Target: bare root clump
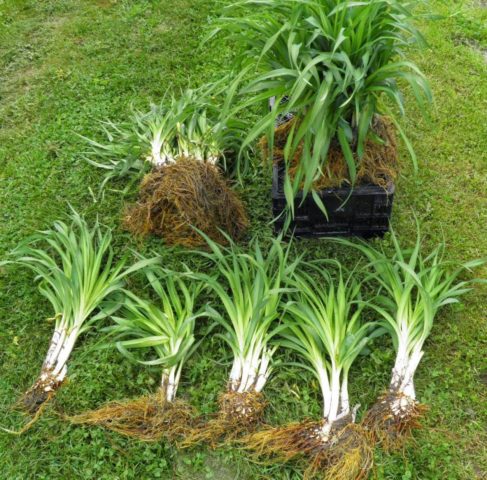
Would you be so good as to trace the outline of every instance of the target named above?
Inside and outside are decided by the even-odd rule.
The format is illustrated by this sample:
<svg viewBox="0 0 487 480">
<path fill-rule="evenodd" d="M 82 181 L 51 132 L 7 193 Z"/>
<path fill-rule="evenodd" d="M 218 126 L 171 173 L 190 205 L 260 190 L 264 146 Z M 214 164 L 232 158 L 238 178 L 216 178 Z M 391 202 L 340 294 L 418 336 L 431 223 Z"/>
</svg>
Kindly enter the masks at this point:
<svg viewBox="0 0 487 480">
<path fill-rule="evenodd" d="M 182 447 L 189 447 L 201 443 L 208 443 L 212 448 L 216 448 L 220 442 L 231 442 L 243 435 L 256 428 L 263 420 L 263 414 L 267 403 L 264 398 L 262 393 L 254 392 L 238 392 L 228 391 L 220 395 L 219 400 L 219 411 L 215 416 L 207 421 L 202 421 L 184 440 L 181 444 Z"/>
<path fill-rule="evenodd" d="M 134 234 L 140 236 L 152 234 L 162 237 L 168 245 L 181 245 L 189 247 L 204 245 L 205 241 L 195 228 L 201 231 L 219 243 L 227 243 L 222 231 L 226 233 L 234 240 L 241 238 L 248 226 L 248 221 L 244 206 L 234 191 L 232 191 L 224 177 L 214 165 L 189 158 L 180 158 L 174 164 L 156 169 L 144 177 L 141 185 L 138 203 L 127 208 L 124 220 L 125 227 Z"/>
<path fill-rule="evenodd" d="M 386 117 L 376 115 L 371 130 L 385 143 L 381 144 L 371 139 L 365 140 L 364 153 L 361 159 L 357 159 L 356 185 L 365 184 L 373 184 L 386 188 L 389 182 L 394 180 L 398 176 L 397 146 L 393 123 Z M 327 161 L 321 176 L 314 182 L 313 186 L 316 190 L 327 188 L 344 186 L 351 183 L 346 160 L 338 142 L 334 140 L 330 146 Z M 284 152 L 288 136 L 296 121 L 295 117 L 277 127 L 275 131 L 273 154 L 273 162 L 278 163 L 284 162 Z M 289 163 L 289 175 L 293 179 L 302 155 L 302 144 L 297 150 L 293 158 Z M 269 148 L 267 140 L 264 136 L 259 143 L 265 159 L 269 157 Z"/>
<path fill-rule="evenodd" d="M 96 410 L 86 412 L 69 418 L 72 423 L 100 426 L 124 435 L 148 442 L 158 441 L 163 438 L 170 441 L 175 441 L 181 438 L 191 429 L 194 417 L 194 412 L 191 406 L 180 400 L 169 402 L 165 400 L 165 394 L 162 390 L 156 394 L 124 402 L 112 402 Z"/>
<path fill-rule="evenodd" d="M 380 442 L 382 447 L 387 450 L 396 450 L 402 448 L 407 440 L 411 437 L 414 430 L 422 427 L 420 421 L 424 414 L 427 407 L 421 404 L 412 398 L 398 392 L 390 391 L 381 396 L 368 412 L 363 422 L 365 428 L 369 431 L 376 442 Z"/>
<path fill-rule="evenodd" d="M 294 423 L 284 427 L 270 428 L 247 436 L 242 441 L 246 449 L 251 450 L 255 457 L 263 457 L 271 461 L 287 462 L 291 460 L 305 458 L 308 465 L 304 474 L 305 479 L 319 478 L 339 480 L 358 480 L 366 477 L 373 464 L 373 452 L 371 439 L 367 432 L 359 426 L 351 423 L 341 422 L 334 426 L 326 439 L 323 435 L 323 422 L 307 421 L 298 423 Z"/>
</svg>

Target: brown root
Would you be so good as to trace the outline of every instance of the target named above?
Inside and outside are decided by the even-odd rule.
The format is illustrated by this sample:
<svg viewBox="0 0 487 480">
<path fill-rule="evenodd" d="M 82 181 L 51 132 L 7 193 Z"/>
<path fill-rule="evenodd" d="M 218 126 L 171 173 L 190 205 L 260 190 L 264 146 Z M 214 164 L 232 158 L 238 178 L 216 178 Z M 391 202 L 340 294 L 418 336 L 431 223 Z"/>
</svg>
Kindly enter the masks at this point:
<svg viewBox="0 0 487 480">
<path fill-rule="evenodd" d="M 0 430 L 10 434 L 20 436 L 31 428 L 37 421 L 41 417 L 44 410 L 48 403 L 49 397 L 38 407 L 33 416 L 20 430 L 13 430 L 2 427 L 0 427 Z"/>
<path fill-rule="evenodd" d="M 421 427 L 420 419 L 424 414 L 427 407 L 423 405 L 411 398 L 396 392 L 390 391 L 380 397 L 368 412 L 363 422 L 364 427 L 369 431 L 375 441 L 380 443 L 385 450 L 396 450 L 402 448 L 407 440 L 412 436 L 412 431 Z"/>
<path fill-rule="evenodd" d="M 201 443 L 207 443 L 214 449 L 221 441 L 230 442 L 251 431 L 263 421 L 263 414 L 267 403 L 264 398 L 262 393 L 252 392 L 239 393 L 239 392 L 228 391 L 220 395 L 219 400 L 219 410 L 215 417 L 206 422 L 202 421 L 197 427 L 190 432 L 181 444 L 183 448 L 192 446 Z"/>
<path fill-rule="evenodd" d="M 253 451 L 255 456 L 269 458 L 281 462 L 285 462 L 303 457 L 309 458 L 308 465 L 304 474 L 304 479 L 321 478 L 339 480 L 358 480 L 366 477 L 373 464 L 373 442 L 368 433 L 358 425 L 351 423 L 346 424 L 340 423 L 333 427 L 328 440 L 324 440 L 321 433 L 324 422 L 306 421 L 292 424 L 284 427 L 271 428 L 249 435 L 240 441 L 245 445 L 245 448 Z"/>
<path fill-rule="evenodd" d="M 44 372 L 32 386 L 29 390 L 27 390 L 21 398 L 20 401 L 23 410 L 27 412 L 28 414 L 36 416 L 39 411 L 43 409 L 44 405 L 53 397 L 63 382 L 59 381 L 48 372 Z"/>
<path fill-rule="evenodd" d="M 181 158 L 174 164 L 156 169 L 144 177 L 140 187 L 139 201 L 127 209 L 124 220 L 125 227 L 136 235 L 143 236 L 149 234 L 154 234 L 162 237 L 168 245 L 181 245 L 189 247 L 204 245 L 205 241 L 193 227 L 203 232 L 218 243 L 226 243 L 226 238 L 220 231 L 226 232 L 232 239 L 237 240 L 242 236 L 249 224 L 243 204 L 236 194 L 230 189 L 226 180 L 214 165 L 189 158 Z"/>
<path fill-rule="evenodd" d="M 248 435 L 241 440 L 244 448 L 253 452 L 256 457 L 273 457 L 280 461 L 288 461 L 298 456 L 305 454 L 310 454 L 317 453 L 321 450 L 323 443 L 319 433 L 322 427 L 322 422 L 309 421 L 293 423 L 283 427 L 277 427 L 267 428 Z"/>
<path fill-rule="evenodd" d="M 328 480 L 361 480 L 367 478 L 368 474 L 373 466 L 373 442 L 370 436 L 361 426 L 354 424 L 349 424 L 341 430 L 337 432 L 335 436 L 326 448 L 312 457 L 311 462 L 304 475 L 304 479 L 321 478 Z"/>
<path fill-rule="evenodd" d="M 19 430 L 12 430 L 0 426 L 0 430 L 15 435 L 21 435 L 30 429 L 37 421 L 41 417 L 44 410 L 63 382 L 58 380 L 49 372 L 43 371 L 40 376 L 30 389 L 25 392 L 16 405 L 16 409 L 28 414 L 31 416 L 30 420 Z"/>
<path fill-rule="evenodd" d="M 157 394 L 146 396 L 125 402 L 112 402 L 96 410 L 90 411 L 68 418 L 72 423 L 93 425 L 100 426 L 124 435 L 148 442 L 153 442 L 164 438 L 170 441 L 174 441 L 182 437 L 191 429 L 194 416 L 193 408 L 183 401 L 166 402 L 164 391 L 160 390 Z"/>
<path fill-rule="evenodd" d="M 372 128 L 375 134 L 384 141 L 383 145 L 369 138 L 365 143 L 363 156 L 359 161 L 356 155 L 357 164 L 356 185 L 365 184 L 372 184 L 387 187 L 388 183 L 396 178 L 398 173 L 397 150 L 397 143 L 392 122 L 386 117 L 376 116 Z M 326 188 L 339 187 L 351 183 L 347 165 L 339 143 L 335 141 L 330 146 L 326 164 L 321 176 L 314 182 L 313 187 L 318 190 Z M 284 151 L 288 135 L 297 120 L 293 119 L 282 124 L 275 129 L 273 159 L 275 163 L 284 162 Z M 289 174 L 293 179 L 302 155 L 302 144 L 290 162 L 289 169 Z M 267 138 L 263 137 L 260 142 L 260 147 L 265 159 L 269 157 L 269 150 Z"/>
</svg>

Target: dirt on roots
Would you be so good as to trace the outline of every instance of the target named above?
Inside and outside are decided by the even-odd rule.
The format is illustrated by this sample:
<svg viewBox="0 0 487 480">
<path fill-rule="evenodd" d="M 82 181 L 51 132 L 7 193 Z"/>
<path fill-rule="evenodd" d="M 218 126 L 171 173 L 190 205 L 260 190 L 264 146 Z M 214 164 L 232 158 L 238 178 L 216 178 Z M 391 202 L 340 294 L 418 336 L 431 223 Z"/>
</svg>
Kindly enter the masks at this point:
<svg viewBox="0 0 487 480">
<path fill-rule="evenodd" d="M 262 393 L 254 392 L 245 392 L 241 393 L 232 391 L 228 391 L 220 395 L 219 400 L 219 411 L 215 416 L 207 421 L 202 419 L 198 425 L 193 429 L 181 443 L 181 447 L 186 448 L 202 443 L 207 443 L 212 448 L 216 448 L 221 442 L 229 443 L 254 430 L 258 425 L 262 423 L 264 411 L 267 404 Z"/>
<path fill-rule="evenodd" d="M 188 247 L 204 245 L 205 241 L 193 227 L 203 232 L 218 243 L 227 243 L 222 231 L 226 233 L 234 240 L 241 238 L 248 226 L 248 219 L 243 204 L 216 166 L 189 158 L 179 158 L 176 163 L 156 169 L 144 177 L 140 189 L 138 202 L 125 209 L 124 224 L 129 231 L 138 236 L 152 234 L 162 237 L 168 245 L 182 245 Z"/>
<path fill-rule="evenodd" d="M 333 428 L 330 437 L 326 442 L 320 434 L 324 422 L 306 421 L 288 425 L 283 427 L 269 428 L 244 437 L 241 441 L 245 449 L 252 451 L 254 456 L 258 458 L 264 458 L 268 461 L 286 462 L 292 460 L 305 458 L 307 466 L 304 473 L 304 479 L 322 478 L 328 480 L 357 480 L 366 478 L 373 464 L 373 443 L 369 434 L 359 425 L 351 423 L 345 424 L 341 423 Z"/>
<path fill-rule="evenodd" d="M 19 403 L 22 409 L 26 412 L 31 415 L 36 415 L 39 411 L 43 409 L 46 403 L 55 395 L 55 391 L 45 391 L 44 387 L 37 382 L 26 392 L 22 396 Z"/>
<path fill-rule="evenodd" d="M 391 451 L 401 449 L 412 436 L 413 430 L 421 428 L 421 419 L 427 410 L 426 406 L 399 393 L 389 391 L 380 397 L 367 413 L 363 421 L 363 425 L 370 433 L 375 442 L 379 442 L 384 450 Z M 398 403 L 405 397 L 407 401 L 407 408 L 403 409 L 400 414 L 395 414 L 391 406 Z"/>
<path fill-rule="evenodd" d="M 0 429 L 8 433 L 15 435 L 21 435 L 30 429 L 37 421 L 41 417 L 44 410 L 64 382 L 56 380 L 56 378 L 44 370 L 42 376 L 22 395 L 14 407 L 15 409 L 27 414 L 31 417 L 25 425 L 18 430 L 13 430 L 1 427 Z"/>
<path fill-rule="evenodd" d="M 305 472 L 304 479 L 318 478 L 323 478 L 327 480 L 362 480 L 366 479 L 373 465 L 373 441 L 369 434 L 359 425 L 353 424 L 349 424 L 337 433 L 331 443 L 320 452 L 312 457 L 310 465 Z"/>
<path fill-rule="evenodd" d="M 41 375 L 31 387 L 24 393 L 19 402 L 21 409 L 31 415 L 37 415 L 56 393 L 63 383 L 63 381 L 59 381 L 48 371 L 43 371 Z"/>
<path fill-rule="evenodd" d="M 383 145 L 368 138 L 365 143 L 363 156 L 359 161 L 356 154 L 357 171 L 355 185 L 372 184 L 386 188 L 389 182 L 394 180 L 398 176 L 397 143 L 393 122 L 386 117 L 376 116 L 372 128 L 375 134 L 384 141 Z M 332 141 L 322 175 L 312 184 L 316 190 L 347 185 L 351 183 L 347 164 L 345 158 L 338 142 Z M 276 127 L 274 135 L 273 161 L 278 164 L 283 163 L 285 158 L 284 151 L 289 133 L 296 123 L 296 119 L 294 118 Z M 294 178 L 302 155 L 302 145 L 300 145 L 289 165 L 288 172 L 292 180 Z M 267 138 L 263 137 L 260 141 L 260 146 L 264 159 L 269 158 L 269 148 Z"/>
<path fill-rule="evenodd" d="M 154 442 L 163 439 L 176 442 L 190 431 L 193 425 L 194 411 L 192 407 L 183 401 L 178 400 L 171 402 L 166 401 L 165 391 L 160 390 L 155 394 L 123 402 L 111 402 L 97 410 L 90 411 L 67 418 L 73 423 L 99 426 L 136 439 L 148 442 Z"/>
</svg>

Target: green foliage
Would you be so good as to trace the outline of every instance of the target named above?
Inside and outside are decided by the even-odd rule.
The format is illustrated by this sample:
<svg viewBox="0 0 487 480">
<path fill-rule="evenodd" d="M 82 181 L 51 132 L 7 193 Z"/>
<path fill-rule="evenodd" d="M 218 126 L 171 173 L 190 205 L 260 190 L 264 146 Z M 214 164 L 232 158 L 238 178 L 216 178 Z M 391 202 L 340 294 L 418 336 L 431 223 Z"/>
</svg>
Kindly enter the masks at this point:
<svg viewBox="0 0 487 480">
<path fill-rule="evenodd" d="M 63 329 L 69 334 L 76 330 L 78 336 L 97 322 L 113 312 L 112 305 L 102 302 L 122 291 L 125 277 L 139 269 L 154 263 L 158 259 L 145 259 L 137 262 L 129 268 L 125 268 L 126 259 L 114 262 L 114 253 L 111 245 L 112 235 L 110 229 L 103 229 L 97 222 L 91 230 L 84 219 L 74 211 L 69 225 L 61 221 L 55 222 L 53 228 L 34 235 L 24 242 L 11 253 L 15 263 L 25 266 L 33 271 L 39 284 L 39 292 L 50 301 L 54 311 L 56 329 Z M 44 244 L 44 249 L 39 247 L 39 243 Z M 97 310 L 96 316 L 92 314 Z"/>
<path fill-rule="evenodd" d="M 220 20 L 216 32 L 222 30 L 240 46 L 235 60 L 244 73 L 237 78 L 237 82 L 245 82 L 240 92 L 245 95 L 241 108 L 262 103 L 275 97 L 273 108 L 258 121 L 248 134 L 245 144 L 250 144 L 264 133 L 268 135 L 271 154 L 274 141 L 274 129 L 277 117 L 289 114 L 295 115 L 296 120 L 288 136 L 284 152 L 288 168 L 298 152 L 301 160 L 293 178 L 286 177 L 285 192 L 287 203 L 292 212 L 294 198 L 302 186 L 305 194 L 311 191 L 313 183 L 324 171 L 330 146 L 335 141 L 339 143 L 347 163 L 351 182 L 355 181 L 357 163 L 363 155 L 365 142 L 370 137 L 379 142 L 379 138 L 372 131 L 374 115 L 386 113 L 391 116 L 410 148 L 409 142 L 400 128 L 390 102 L 404 115 L 405 111 L 401 81 L 410 86 L 419 105 L 424 109 L 424 99 L 431 100 L 431 94 L 424 76 L 416 65 L 408 59 L 403 50 L 410 44 L 423 43 L 422 37 L 413 25 L 411 9 L 413 4 L 390 0 L 373 0 L 365 3 L 348 0 L 249 0 L 242 4 L 254 10 L 244 17 L 225 17 Z M 414 152 L 410 149 L 413 160 L 416 166 Z"/>
<path fill-rule="evenodd" d="M 445 242 L 440 243 L 429 255 L 423 255 L 421 234 L 418 227 L 417 238 L 413 249 L 402 248 L 394 231 L 390 234 L 394 247 L 394 253 L 391 257 L 382 248 L 376 249 L 364 242 L 354 243 L 339 239 L 334 240 L 343 245 L 355 246 L 371 261 L 369 267 L 373 272 L 371 276 L 381 287 L 381 294 L 376 297 L 376 303 L 371 302 L 371 306 L 383 317 L 383 325 L 391 335 L 396 349 L 406 334 L 407 353 L 421 348 L 431 331 L 436 314 L 441 307 L 459 302 L 459 298 L 470 290 L 468 281 L 457 281 L 462 272 L 482 265 L 486 261 L 480 259 L 467 262 L 453 269 L 454 264 L 445 258 Z"/>
<path fill-rule="evenodd" d="M 85 138 L 90 148 L 86 154 L 88 162 L 107 171 L 103 185 L 113 177 L 139 176 L 151 167 L 158 167 L 173 163 L 180 157 L 189 157 L 205 162 L 215 163 L 220 162 L 226 167 L 228 157 L 234 164 L 230 168 L 242 173 L 248 166 L 249 155 L 237 155 L 242 143 L 246 124 L 228 113 L 233 91 L 227 87 L 229 79 L 225 78 L 217 82 L 194 89 L 187 89 L 178 96 L 167 92 L 159 105 L 153 104 L 148 112 L 134 110 L 130 121 L 120 124 L 105 120 L 101 124 L 108 143 L 103 143 Z"/>
<path fill-rule="evenodd" d="M 247 377 L 247 369 L 256 368 L 249 375 L 267 377 L 272 369 L 268 365 L 275 350 L 270 344 L 272 339 L 281 328 L 275 321 L 279 318 L 281 297 L 286 290 L 286 284 L 300 260 L 289 261 L 289 247 L 285 249 L 279 239 L 274 239 L 269 250 L 264 254 L 257 238 L 253 239 L 247 249 L 243 249 L 228 239 L 230 247 L 223 247 L 206 237 L 212 253 L 200 253 L 214 263 L 219 274 L 216 278 L 205 274 L 198 275 L 216 294 L 223 307 L 224 314 L 213 308 L 209 309 L 209 315 L 223 328 L 224 333 L 219 335 L 230 347 L 234 357 L 235 381 L 239 382 L 242 377 Z M 253 377 L 257 384 L 259 379 Z M 263 371 L 258 373 L 261 366 Z"/>
<path fill-rule="evenodd" d="M 304 272 L 295 273 L 292 284 L 296 290 L 290 295 L 292 299 L 286 304 L 284 320 L 286 328 L 280 335 L 284 338 L 279 342 L 284 346 L 295 350 L 306 363 L 304 368 L 310 368 L 320 384 L 322 391 L 326 392 L 330 387 L 330 378 L 333 382 L 335 375 L 341 376 L 346 385 L 350 369 L 356 358 L 365 348 L 370 339 L 378 334 L 376 323 L 362 321 L 362 312 L 366 304 L 361 298 L 361 283 L 354 279 L 355 272 L 345 279 L 340 265 L 337 281 L 327 271 L 324 263 L 315 264 L 309 264 L 308 268 L 319 271 L 316 277 Z"/>
<path fill-rule="evenodd" d="M 143 298 L 129 291 L 125 291 L 126 298 L 123 304 L 122 315 L 112 316 L 116 324 L 106 329 L 114 334 L 117 347 L 122 354 L 139 363 L 146 365 L 160 365 L 167 368 L 177 365 L 179 369 L 194 351 L 196 346 L 194 332 L 196 319 L 204 314 L 203 309 L 197 310 L 195 303 L 202 286 L 190 281 L 171 271 L 166 271 L 161 268 L 147 268 L 145 273 L 150 289 L 157 296 L 155 301 Z M 152 350 L 156 357 L 146 360 L 136 352 Z"/>
</svg>

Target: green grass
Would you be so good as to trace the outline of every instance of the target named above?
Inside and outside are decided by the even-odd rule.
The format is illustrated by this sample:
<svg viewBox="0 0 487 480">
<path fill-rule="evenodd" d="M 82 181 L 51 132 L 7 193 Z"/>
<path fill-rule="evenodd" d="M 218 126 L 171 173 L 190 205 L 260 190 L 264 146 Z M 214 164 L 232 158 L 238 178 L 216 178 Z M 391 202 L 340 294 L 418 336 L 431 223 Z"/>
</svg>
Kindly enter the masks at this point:
<svg viewBox="0 0 487 480">
<path fill-rule="evenodd" d="M 177 268 L 181 259 L 198 268 L 198 260 L 183 250 L 169 251 L 155 238 L 138 245 L 118 226 L 124 201 L 119 182 L 101 200 L 94 197 L 103 174 L 82 160 L 83 143 L 75 134 L 98 136 L 97 118 L 126 119 L 132 102 L 144 108 L 150 100 L 157 101 L 169 85 L 176 89 L 219 78 L 228 61 L 229 48 L 216 44 L 197 49 L 209 18 L 217 15 L 221 6 L 214 0 L 111 0 L 0 0 L 0 257 L 37 228 L 45 228 L 69 212 L 68 202 L 91 219 L 97 214 L 104 223 L 115 228 L 117 250 L 134 245 L 145 253 L 155 250 L 165 257 L 166 265 Z M 401 151 L 403 170 L 397 185 L 393 224 L 401 238 L 415 241 L 413 212 L 419 217 L 430 248 L 444 237 L 452 259 L 465 260 L 487 254 L 487 135 L 487 64 L 481 50 L 487 48 L 487 9 L 479 1 L 465 6 L 449 1 L 433 0 L 432 12 L 447 15 L 461 11 L 457 16 L 422 25 L 431 48 L 414 57 L 429 78 L 437 101 L 429 122 L 422 119 L 409 98 L 410 118 L 404 125 L 415 147 L 422 169 L 414 176 L 404 147 Z M 85 478 L 108 479 L 300 479 L 302 470 L 292 466 L 263 467 L 250 462 L 240 451 L 228 449 L 212 453 L 204 448 L 181 453 L 164 443 L 145 445 L 99 429 L 69 426 L 58 414 L 80 412 L 109 400 L 133 396 L 153 390 L 159 373 L 128 363 L 115 351 L 99 349 L 100 337 L 93 331 L 83 337 L 72 355 L 69 380 L 34 428 L 20 438 L 0 433 L 0 478 L 8 480 Z M 424 429 L 417 434 L 417 442 L 402 454 L 386 455 L 377 450 L 374 479 L 479 479 L 487 474 L 487 360 L 487 287 L 479 286 L 464 298 L 463 306 L 442 311 L 433 329 L 416 381 L 418 397 L 430 406 Z M 50 306 L 38 293 L 29 272 L 11 267 L 0 272 L 0 425 L 19 428 L 24 418 L 11 407 L 38 374 L 51 335 Z M 228 371 L 228 351 L 219 341 L 211 340 L 187 364 L 179 393 L 205 414 L 215 410 L 218 391 L 223 387 Z M 268 421 L 280 422 L 320 415 L 319 388 L 310 375 L 288 368 L 278 370 L 265 389 L 271 401 Z M 394 355 L 386 343 L 379 343 L 371 358 L 358 362 L 350 374 L 351 401 L 362 404 L 361 413 L 388 383 Z M 271 236 L 269 178 L 261 171 L 240 189 L 252 219 L 252 231 L 259 232 L 264 242 Z M 352 266 L 358 257 L 320 241 L 301 241 L 295 246 L 309 259 L 336 256 Z M 487 277 L 486 268 L 477 273 Z"/>
</svg>

